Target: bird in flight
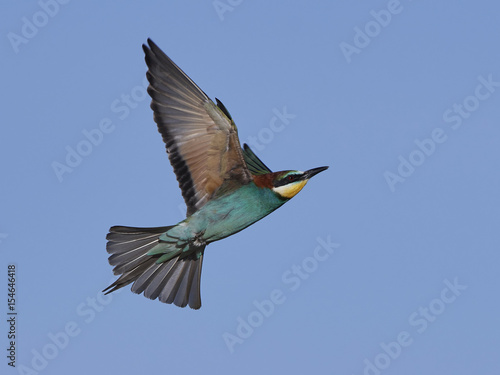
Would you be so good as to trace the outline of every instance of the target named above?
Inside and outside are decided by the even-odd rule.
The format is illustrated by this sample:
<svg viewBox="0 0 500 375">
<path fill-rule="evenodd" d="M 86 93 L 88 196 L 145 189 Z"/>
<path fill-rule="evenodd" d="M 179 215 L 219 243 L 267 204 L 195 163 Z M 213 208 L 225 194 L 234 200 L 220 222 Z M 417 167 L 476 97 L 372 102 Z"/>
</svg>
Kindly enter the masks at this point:
<svg viewBox="0 0 500 375">
<path fill-rule="evenodd" d="M 143 45 L 147 67 L 148 92 L 152 99 L 151 106 L 158 129 L 165 143 L 170 162 L 174 170 L 187 207 L 187 218 L 175 225 L 150 228 L 115 226 L 111 227 L 107 236 L 107 253 L 115 275 L 121 276 L 103 291 L 107 294 L 132 283 L 131 291 L 138 294 L 144 293 L 145 297 L 181 307 L 189 306 L 194 309 L 201 308 L 200 280 L 205 247 L 209 244 L 237 233 L 271 213 L 296 195 L 312 177 L 329 167 L 321 167 L 304 171 L 290 170 L 273 172 L 260 160 L 246 144 L 241 149 L 236 125 L 224 105 L 216 98 L 216 104 L 149 38 L 148 45 Z"/>
</svg>

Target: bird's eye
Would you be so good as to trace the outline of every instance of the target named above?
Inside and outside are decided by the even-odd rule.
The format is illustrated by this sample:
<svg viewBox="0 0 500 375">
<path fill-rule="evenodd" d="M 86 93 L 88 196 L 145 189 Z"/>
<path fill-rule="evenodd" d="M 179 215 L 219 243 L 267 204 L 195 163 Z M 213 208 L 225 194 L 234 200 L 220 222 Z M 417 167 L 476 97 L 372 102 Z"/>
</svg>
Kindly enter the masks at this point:
<svg viewBox="0 0 500 375">
<path fill-rule="evenodd" d="M 293 182 L 295 180 L 295 176 L 291 175 L 287 177 L 287 178 L 289 182 Z"/>
</svg>

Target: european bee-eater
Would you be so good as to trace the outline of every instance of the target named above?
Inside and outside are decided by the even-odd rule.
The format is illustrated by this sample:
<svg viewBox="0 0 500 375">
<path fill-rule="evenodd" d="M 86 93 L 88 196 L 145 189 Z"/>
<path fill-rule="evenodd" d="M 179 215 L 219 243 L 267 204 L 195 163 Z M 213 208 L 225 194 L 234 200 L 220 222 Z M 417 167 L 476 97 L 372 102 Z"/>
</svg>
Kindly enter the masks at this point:
<svg viewBox="0 0 500 375">
<path fill-rule="evenodd" d="M 310 178 L 329 167 L 319 167 L 303 172 L 295 170 L 272 172 L 252 151 L 246 144 L 241 148 L 235 123 L 222 103 L 216 98 L 216 105 L 158 46 L 148 39 L 148 46 L 143 45 L 147 67 L 148 93 L 152 98 L 151 107 L 154 113 L 154 119 L 162 136 L 187 207 L 187 218 L 175 225 L 153 228 L 140 228 L 120 226 L 111 227 L 107 239 L 107 250 L 114 274 L 121 276 L 103 291 L 110 293 L 133 282 L 132 291 L 150 298 L 184 307 L 188 304 L 193 310 L 201 307 L 200 285 L 202 264 L 205 247 L 211 243 L 237 233 L 271 213 L 298 193 L 306 184 Z"/>
</svg>

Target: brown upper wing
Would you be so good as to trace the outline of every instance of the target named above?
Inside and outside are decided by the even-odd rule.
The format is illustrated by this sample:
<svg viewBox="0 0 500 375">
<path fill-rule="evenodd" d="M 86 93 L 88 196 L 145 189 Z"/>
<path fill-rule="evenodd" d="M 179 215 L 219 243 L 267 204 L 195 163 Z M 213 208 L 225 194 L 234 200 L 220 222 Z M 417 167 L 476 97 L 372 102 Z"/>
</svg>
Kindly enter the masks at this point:
<svg viewBox="0 0 500 375">
<path fill-rule="evenodd" d="M 154 112 L 154 119 L 166 145 L 167 151 L 186 203 L 188 216 L 198 210 L 222 188 L 225 193 L 251 181 L 251 175 L 245 163 L 235 125 L 183 71 L 148 38 L 149 47 L 143 44 L 148 71 L 147 76 L 149 83 L 148 92 L 152 98 L 151 107 Z"/>
</svg>

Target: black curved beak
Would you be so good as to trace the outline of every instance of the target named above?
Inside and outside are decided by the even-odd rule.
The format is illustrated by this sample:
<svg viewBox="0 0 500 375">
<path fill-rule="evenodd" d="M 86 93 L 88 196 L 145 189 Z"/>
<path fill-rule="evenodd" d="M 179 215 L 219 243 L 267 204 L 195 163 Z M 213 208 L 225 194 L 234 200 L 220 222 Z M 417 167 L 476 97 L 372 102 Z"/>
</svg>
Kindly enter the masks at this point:
<svg viewBox="0 0 500 375">
<path fill-rule="evenodd" d="M 317 174 L 328 169 L 329 167 L 327 166 L 323 166 L 325 167 L 320 167 L 311 169 L 305 172 L 302 178 L 303 179 L 309 179 L 316 175 Z"/>
</svg>

